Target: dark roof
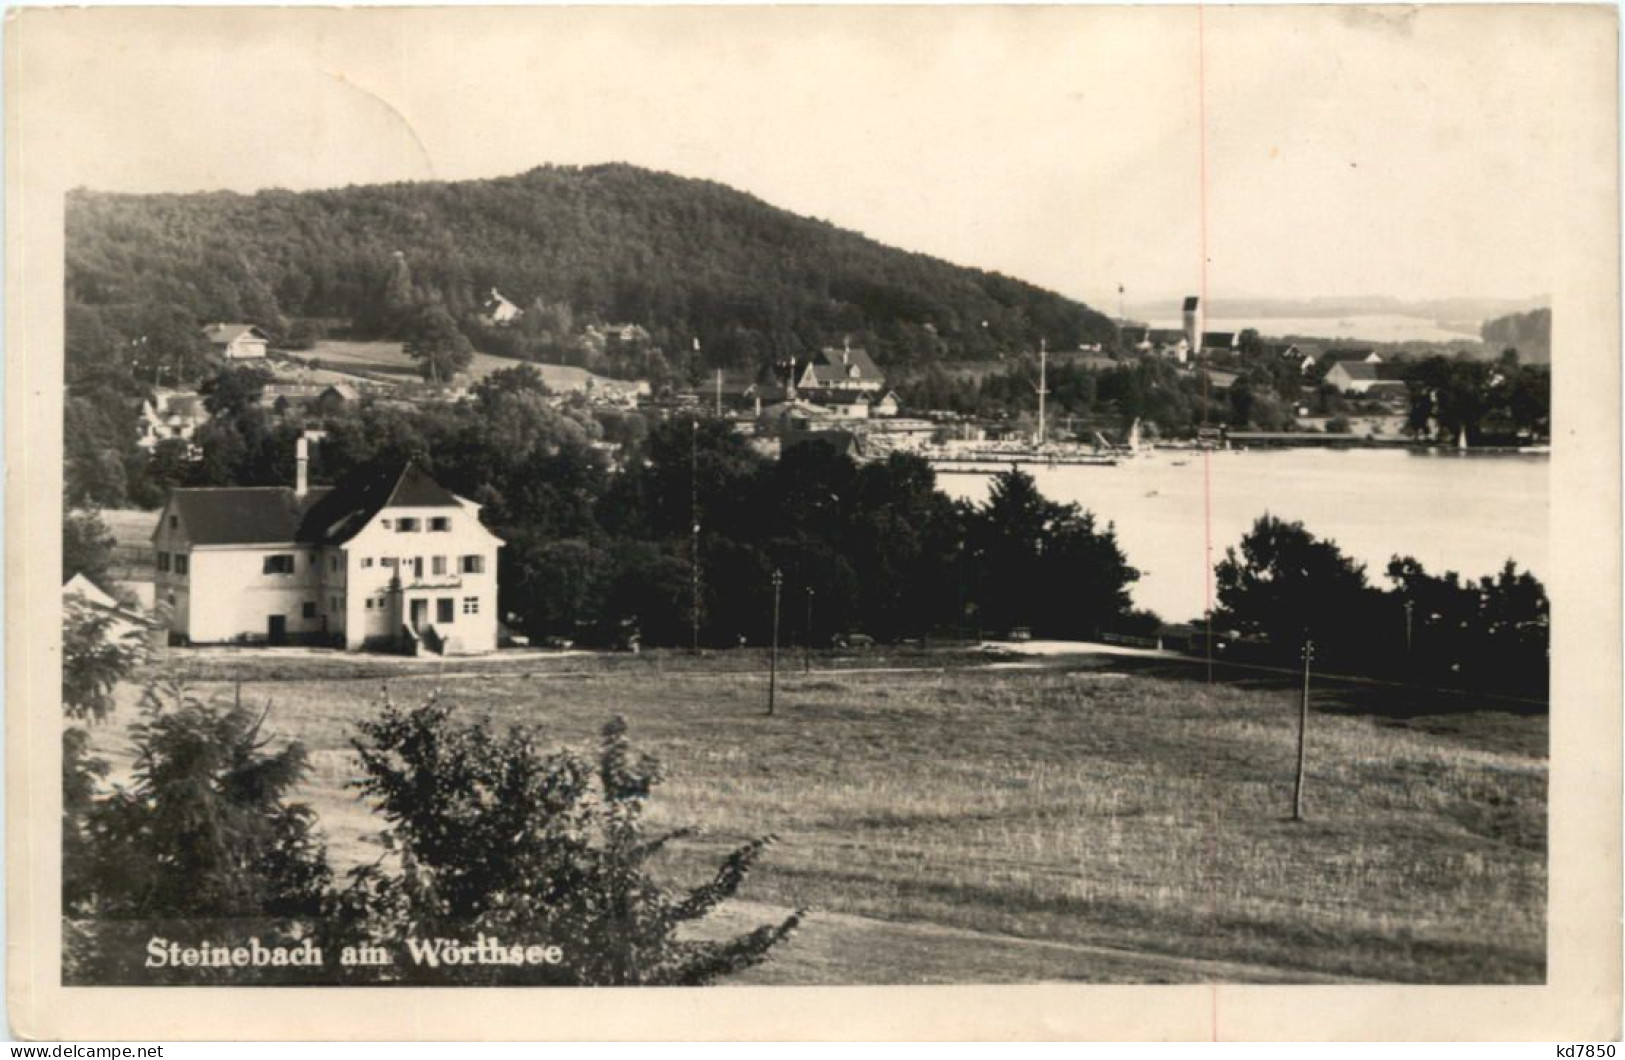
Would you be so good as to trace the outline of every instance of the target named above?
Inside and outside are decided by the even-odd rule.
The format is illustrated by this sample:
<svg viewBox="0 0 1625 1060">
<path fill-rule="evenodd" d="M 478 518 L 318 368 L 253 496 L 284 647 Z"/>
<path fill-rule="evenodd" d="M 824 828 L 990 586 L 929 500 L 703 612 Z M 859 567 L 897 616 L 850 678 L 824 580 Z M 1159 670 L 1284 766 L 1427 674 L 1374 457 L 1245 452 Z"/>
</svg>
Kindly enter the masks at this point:
<svg viewBox="0 0 1625 1060">
<path fill-rule="evenodd" d="M 880 381 L 884 378 L 883 374 L 864 348 L 837 349 L 825 347 L 811 361 L 815 369 L 815 377 L 822 381 L 826 379 L 847 378 L 846 369 L 853 365 L 859 370 L 859 379 Z M 833 374 L 819 369 L 834 369 Z"/>
<path fill-rule="evenodd" d="M 413 463 L 392 462 L 359 469 L 332 487 L 312 487 L 303 499 L 296 498 L 291 487 L 240 487 L 173 490 L 171 500 L 178 508 L 192 543 L 202 545 L 282 543 L 309 545 L 339 544 L 349 540 L 384 507 L 460 507 L 460 502 Z"/>
<path fill-rule="evenodd" d="M 1380 381 L 1405 383 L 1408 369 L 1404 364 L 1379 363 L 1377 367 L 1377 377 Z"/>
<path fill-rule="evenodd" d="M 1325 351 L 1322 359 L 1329 363 L 1356 361 L 1362 361 L 1369 357 L 1376 351 L 1372 348 L 1339 348 Z"/>
<path fill-rule="evenodd" d="M 803 396 L 805 400 L 818 405 L 853 405 L 870 403 L 870 397 L 863 393 L 846 391 L 832 391 L 810 390 Z"/>
<path fill-rule="evenodd" d="M 171 501 L 183 520 L 189 538 L 194 544 L 214 545 L 294 542 L 306 512 L 330 491 L 325 487 L 312 488 L 301 502 L 290 487 L 225 487 L 221 488 L 178 489 L 171 492 Z"/>
<path fill-rule="evenodd" d="M 1213 348 L 1222 348 L 1227 349 L 1235 346 L 1235 333 L 1226 331 L 1210 331 L 1202 333 L 1202 345 L 1204 349 Z"/>
<path fill-rule="evenodd" d="M 1169 328 L 1165 329 L 1151 329 L 1148 333 L 1148 340 L 1154 344 L 1163 344 L 1174 345 L 1187 338 L 1185 330 L 1177 328 Z"/>
<path fill-rule="evenodd" d="M 1183 303 L 1183 311 L 1189 312 L 1198 308 L 1199 302 L 1199 296 L 1186 296 Z"/>
</svg>

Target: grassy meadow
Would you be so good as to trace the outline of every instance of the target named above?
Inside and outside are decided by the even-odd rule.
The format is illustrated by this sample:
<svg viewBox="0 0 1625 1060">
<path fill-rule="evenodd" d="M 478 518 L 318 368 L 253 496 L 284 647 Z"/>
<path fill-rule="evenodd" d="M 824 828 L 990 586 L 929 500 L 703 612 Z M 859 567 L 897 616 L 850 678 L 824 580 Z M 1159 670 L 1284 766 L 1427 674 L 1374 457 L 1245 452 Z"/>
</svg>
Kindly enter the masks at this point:
<svg viewBox="0 0 1625 1060">
<path fill-rule="evenodd" d="M 730 909 L 720 914 L 723 928 L 755 926 L 788 906 L 814 910 L 803 932 L 742 981 L 806 983 L 989 981 L 1264 981 L 1543 982 L 1545 969 L 1546 803 L 1545 717 L 1510 718 L 1522 738 L 1476 741 L 1470 729 L 1439 734 L 1345 713 L 1316 713 L 1310 733 L 1306 823 L 1290 821 L 1297 698 L 1288 690 L 1231 687 L 1099 668 L 973 666 L 967 657 L 886 656 L 873 668 L 830 669 L 837 660 L 818 658 L 813 674 L 782 673 L 776 715 L 765 716 L 766 678 L 745 652 L 692 661 L 679 655 L 525 657 L 486 666 L 381 664 L 343 672 L 340 660 L 316 669 L 262 660 L 236 672 L 205 653 L 174 653 L 205 693 L 230 695 L 229 672 L 242 677 L 245 698 L 270 704 L 268 727 L 310 747 L 314 769 L 300 796 L 320 813 L 337 868 L 375 859 L 378 822 L 350 791 L 352 722 L 376 705 L 384 681 L 400 703 L 440 689 L 465 712 L 540 727 L 545 742 L 589 748 L 607 717 L 626 715 L 635 745 L 660 757 L 667 777 L 651 802 L 655 823 L 705 828 L 661 865 L 674 879 L 700 881 L 740 839 L 770 833 L 779 837 Z M 115 722 L 96 736 L 102 751 L 126 768 L 134 692 L 129 689 Z"/>
</svg>

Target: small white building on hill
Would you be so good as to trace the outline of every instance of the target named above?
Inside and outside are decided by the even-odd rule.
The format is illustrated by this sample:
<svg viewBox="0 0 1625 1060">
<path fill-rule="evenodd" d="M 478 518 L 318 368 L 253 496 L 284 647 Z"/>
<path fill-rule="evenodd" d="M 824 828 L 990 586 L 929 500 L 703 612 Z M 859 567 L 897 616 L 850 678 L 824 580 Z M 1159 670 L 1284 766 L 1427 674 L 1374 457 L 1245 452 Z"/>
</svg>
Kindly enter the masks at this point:
<svg viewBox="0 0 1625 1060">
<path fill-rule="evenodd" d="M 303 439 L 294 487 L 235 487 L 173 490 L 155 531 L 156 600 L 167 609 L 170 632 L 190 643 L 330 644 L 348 649 L 432 650 L 445 654 L 488 652 L 497 647 L 497 554 L 503 543 L 480 522 L 479 505 L 445 490 L 413 462 L 362 469 L 331 487 L 308 487 Z"/>
</svg>

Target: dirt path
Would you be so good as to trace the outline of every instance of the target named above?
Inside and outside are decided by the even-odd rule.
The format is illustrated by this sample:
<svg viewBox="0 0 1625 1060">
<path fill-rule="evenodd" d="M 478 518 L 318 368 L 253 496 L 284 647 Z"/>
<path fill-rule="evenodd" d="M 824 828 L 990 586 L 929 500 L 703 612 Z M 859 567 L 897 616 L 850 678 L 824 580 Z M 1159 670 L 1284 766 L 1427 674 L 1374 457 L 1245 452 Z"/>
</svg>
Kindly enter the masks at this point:
<svg viewBox="0 0 1625 1060">
<path fill-rule="evenodd" d="M 1153 954 L 1101 946 L 1002 935 L 921 922 L 880 920 L 849 914 L 814 911 L 774 959 L 729 981 L 740 984 L 879 984 L 1093 982 L 1179 984 L 1208 983 L 1347 984 L 1371 981 L 1260 965 Z M 765 904 L 735 900 L 716 911 L 694 935 L 708 938 L 744 932 L 786 917 L 790 910 Z"/>
</svg>

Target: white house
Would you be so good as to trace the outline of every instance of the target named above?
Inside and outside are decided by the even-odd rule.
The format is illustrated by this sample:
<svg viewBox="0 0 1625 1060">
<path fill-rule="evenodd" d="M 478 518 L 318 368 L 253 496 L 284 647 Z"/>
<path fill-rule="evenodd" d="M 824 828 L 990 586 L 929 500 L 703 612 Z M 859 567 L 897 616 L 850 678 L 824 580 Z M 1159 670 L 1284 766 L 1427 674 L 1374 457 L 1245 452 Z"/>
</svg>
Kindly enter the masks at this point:
<svg viewBox="0 0 1625 1060">
<path fill-rule="evenodd" d="M 155 389 L 151 399 L 143 402 L 138 425 L 141 432 L 136 444 L 144 450 L 152 450 L 161 442 L 172 438 L 190 442 L 197 428 L 209 419 L 209 415 L 200 396 L 191 392 Z"/>
<path fill-rule="evenodd" d="M 331 487 L 307 487 L 307 442 L 301 438 L 296 486 L 177 489 L 172 491 L 153 536 L 156 559 L 156 601 L 167 606 L 169 630 L 189 643 L 307 643 L 341 645 L 350 651 L 371 648 L 416 651 L 425 648 L 445 654 L 488 652 L 497 647 L 497 554 L 503 542 L 480 523 L 479 505 L 445 490 L 414 463 L 381 465 L 359 471 Z"/>
<path fill-rule="evenodd" d="M 265 359 L 269 336 L 256 325 L 240 323 L 215 323 L 204 328 L 205 337 L 214 351 L 228 361 Z"/>
<path fill-rule="evenodd" d="M 486 326 L 508 326 L 514 323 L 523 315 L 523 311 L 515 304 L 505 297 L 496 287 L 490 289 L 489 296 L 480 303 L 479 314 L 480 322 Z"/>
</svg>

